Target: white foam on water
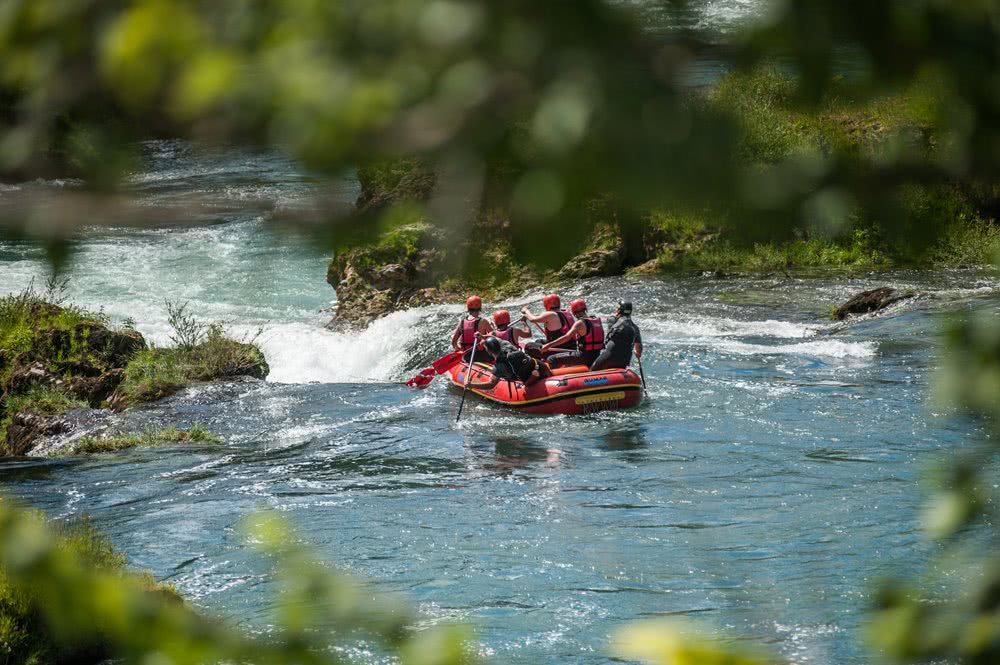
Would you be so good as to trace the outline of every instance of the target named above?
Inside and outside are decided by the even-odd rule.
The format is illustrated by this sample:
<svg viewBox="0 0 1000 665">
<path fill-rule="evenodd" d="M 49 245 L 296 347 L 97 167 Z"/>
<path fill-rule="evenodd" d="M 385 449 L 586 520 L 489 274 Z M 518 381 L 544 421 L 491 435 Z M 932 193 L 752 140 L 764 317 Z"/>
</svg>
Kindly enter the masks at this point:
<svg viewBox="0 0 1000 665">
<path fill-rule="evenodd" d="M 311 323 L 299 322 L 273 326 L 266 331 L 258 341 L 271 368 L 268 380 L 280 383 L 304 383 L 383 382 L 395 380 L 409 357 L 408 345 L 412 342 L 414 329 L 435 310 L 427 307 L 396 312 L 375 321 L 364 330 L 353 332 L 338 332 L 325 329 Z"/>
<path fill-rule="evenodd" d="M 733 340 L 728 340 L 716 346 L 722 352 L 739 355 L 792 355 L 835 358 L 870 358 L 875 356 L 877 352 L 877 345 L 872 342 L 846 342 L 835 340 L 812 341 L 794 344 L 774 345 L 751 344 Z"/>
<path fill-rule="evenodd" d="M 825 328 L 821 325 L 797 323 L 777 320 L 745 321 L 723 318 L 697 316 L 678 319 L 668 319 L 660 321 L 643 321 L 641 326 L 649 328 L 656 333 L 674 338 L 737 337 L 768 337 L 785 339 L 808 338 L 814 336 Z"/>
</svg>

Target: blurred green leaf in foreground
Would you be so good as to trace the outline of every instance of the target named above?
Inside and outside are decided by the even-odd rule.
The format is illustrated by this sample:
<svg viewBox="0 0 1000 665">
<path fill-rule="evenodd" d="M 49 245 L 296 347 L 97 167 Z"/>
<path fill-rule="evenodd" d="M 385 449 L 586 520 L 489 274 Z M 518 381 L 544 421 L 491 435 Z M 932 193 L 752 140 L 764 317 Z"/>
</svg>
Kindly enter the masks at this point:
<svg viewBox="0 0 1000 665">
<path fill-rule="evenodd" d="M 11 180 L 74 176 L 78 186 L 6 193 L 0 200 L 0 220 L 10 232 L 57 240 L 84 223 L 120 224 L 182 220 L 192 215 L 181 207 L 154 211 L 130 201 L 120 189 L 139 159 L 137 141 L 158 136 L 189 138 L 198 144 L 253 145 L 286 153 L 317 174 L 339 177 L 355 167 L 396 158 L 417 158 L 436 178 L 424 215 L 448 237 L 470 237 L 478 217 L 504 216 L 518 260 L 556 265 L 599 221 L 587 212 L 593 199 L 613 200 L 610 217 L 633 246 L 641 240 L 651 210 L 713 207 L 739 232 L 758 238 L 804 229 L 811 234 L 837 234 L 859 215 L 871 216 L 890 230 L 901 225 L 908 236 L 933 232 L 912 219 L 906 203 L 914 187 L 953 186 L 981 189 L 995 203 L 994 181 L 1000 169 L 1000 101 L 995 93 L 1000 23 L 997 3 L 896 0 L 792 0 L 761 7 L 761 18 L 726 36 L 722 47 L 685 30 L 646 31 L 627 3 L 458 0 L 349 0 L 337 3 L 233 0 L 7 0 L 0 9 L 0 178 Z M 690 65 L 707 51 L 734 66 L 777 65 L 794 77 L 794 99 L 807 119 L 846 93 L 858 103 L 919 91 L 921 123 L 888 128 L 867 151 L 834 139 L 788 151 L 746 151 L 745 133 L 759 120 L 760 109 L 707 103 L 689 83 Z M 342 214 L 320 199 L 308 218 L 328 229 Z M 884 121 L 877 104 L 847 132 L 864 133 Z M 342 224 L 333 233 L 351 236 Z"/>
</svg>

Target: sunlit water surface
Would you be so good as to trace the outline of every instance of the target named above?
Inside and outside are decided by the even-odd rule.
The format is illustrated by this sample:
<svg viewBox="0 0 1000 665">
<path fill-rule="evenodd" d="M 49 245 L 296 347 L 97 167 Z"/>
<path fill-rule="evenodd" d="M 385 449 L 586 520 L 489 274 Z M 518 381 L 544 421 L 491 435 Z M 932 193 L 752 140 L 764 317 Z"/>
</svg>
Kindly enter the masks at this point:
<svg viewBox="0 0 1000 665">
<path fill-rule="evenodd" d="M 256 332 L 273 370 L 268 381 L 194 387 L 164 402 L 112 417 L 111 423 L 130 430 L 200 422 L 226 440 L 220 445 L 185 445 L 76 458 L 8 460 L 0 464 L 3 489 L 58 518 L 89 514 L 137 566 L 150 569 L 198 605 L 251 626 L 267 627 L 275 602 L 268 565 L 245 548 L 239 521 L 261 507 L 282 511 L 322 557 L 410 597 L 430 621 L 461 619 L 477 625 L 479 650 L 499 663 L 607 663 L 609 634 L 628 621 L 656 616 L 688 616 L 712 628 L 765 642 L 795 663 L 867 663 L 860 633 L 877 579 L 917 567 L 931 549 L 919 531 L 920 475 L 943 452 L 967 445 L 979 433 L 928 405 L 941 311 L 997 310 L 997 278 L 968 272 L 866 275 L 857 277 L 621 278 L 572 284 L 563 297 L 585 295 L 599 312 L 609 312 L 618 296 L 633 300 L 645 342 L 649 401 L 633 411 L 582 417 L 525 417 L 471 401 L 456 425 L 457 398 L 440 381 L 419 393 L 399 382 L 445 349 L 460 307 L 431 307 L 394 314 L 353 335 L 323 329 L 334 294 L 324 280 L 328 257 L 321 247 L 266 227 L 267 213 L 242 212 L 172 229 L 92 229 L 83 233 L 69 269 L 71 300 L 122 320 L 128 317 L 157 344 L 169 341 L 164 301 L 190 301 L 195 312 L 248 336 Z M 151 205 L 166 205 L 192 191 L 222 201 L 296 205 L 318 187 L 281 158 L 238 152 L 195 154 L 182 143 L 150 143 L 148 169 L 133 178 L 137 193 Z M 828 321 L 829 308 L 858 290 L 884 284 L 914 289 L 920 296 L 886 316 L 845 326 Z M 48 267 L 37 247 L 0 242 L 0 293 L 43 281 Z M 357 186 L 347 181 L 337 195 L 350 202 Z M 529 291 L 509 308 L 541 296 Z"/>
</svg>

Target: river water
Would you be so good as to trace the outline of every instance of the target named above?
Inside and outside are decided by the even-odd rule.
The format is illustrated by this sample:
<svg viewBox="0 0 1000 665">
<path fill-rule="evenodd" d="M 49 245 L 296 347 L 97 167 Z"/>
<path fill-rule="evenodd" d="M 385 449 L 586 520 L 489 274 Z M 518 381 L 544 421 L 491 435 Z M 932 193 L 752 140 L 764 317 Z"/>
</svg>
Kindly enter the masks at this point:
<svg viewBox="0 0 1000 665">
<path fill-rule="evenodd" d="M 125 429 L 201 423 L 225 439 L 223 445 L 185 445 L 76 458 L 6 460 L 0 466 L 3 490 L 57 517 L 89 514 L 138 567 L 148 568 L 198 605 L 251 626 L 267 626 L 274 602 L 267 565 L 246 550 L 238 526 L 242 517 L 262 507 L 283 511 L 320 556 L 410 598 L 430 621 L 461 619 L 478 626 L 477 648 L 496 663 L 604 663 L 613 629 L 636 618 L 677 615 L 770 645 L 793 663 L 868 663 L 860 633 L 877 579 L 916 568 L 931 551 L 919 528 L 920 475 L 944 452 L 964 446 L 980 433 L 929 404 L 941 313 L 998 307 L 998 281 L 992 274 L 965 272 L 829 276 L 616 278 L 571 284 L 562 296 L 585 295 L 598 311 L 609 312 L 618 296 L 633 300 L 647 347 L 644 364 L 651 399 L 633 411 L 572 418 L 518 416 L 472 401 L 456 425 L 457 398 L 438 380 L 428 391 L 409 391 L 400 380 L 447 349 L 446 335 L 461 311 L 458 305 L 400 311 L 351 336 L 323 329 L 334 294 L 324 281 L 328 255 L 311 243 L 268 226 L 266 209 L 297 205 L 320 186 L 279 157 L 234 151 L 198 153 L 179 141 L 148 144 L 148 168 L 134 177 L 135 192 L 151 206 L 167 206 L 192 192 L 221 204 L 250 204 L 250 211 L 217 214 L 180 228 L 85 230 L 68 269 L 72 301 L 136 323 L 157 344 L 169 341 L 164 302 L 190 301 L 194 313 L 246 335 L 263 326 L 260 342 L 273 369 L 268 381 L 203 386 L 111 419 Z M 859 290 L 885 284 L 914 289 L 920 295 L 886 316 L 843 325 L 828 321 L 829 307 Z M 39 249 L 26 244 L 0 241 L 0 292 L 13 292 L 44 279 L 48 268 Z M 347 179 L 334 194 L 349 203 L 358 187 Z M 508 308 L 541 297 L 528 291 Z"/>
</svg>

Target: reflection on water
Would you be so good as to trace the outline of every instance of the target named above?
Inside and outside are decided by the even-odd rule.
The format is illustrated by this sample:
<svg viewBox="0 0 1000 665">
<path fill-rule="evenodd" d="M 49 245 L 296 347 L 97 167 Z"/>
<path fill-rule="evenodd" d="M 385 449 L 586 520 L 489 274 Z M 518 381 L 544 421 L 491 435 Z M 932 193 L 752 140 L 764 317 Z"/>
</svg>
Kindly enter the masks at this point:
<svg viewBox="0 0 1000 665">
<path fill-rule="evenodd" d="M 601 444 L 605 449 L 615 451 L 634 451 L 647 448 L 649 447 L 644 428 L 629 428 L 625 429 L 612 429 L 601 436 Z"/>
</svg>

